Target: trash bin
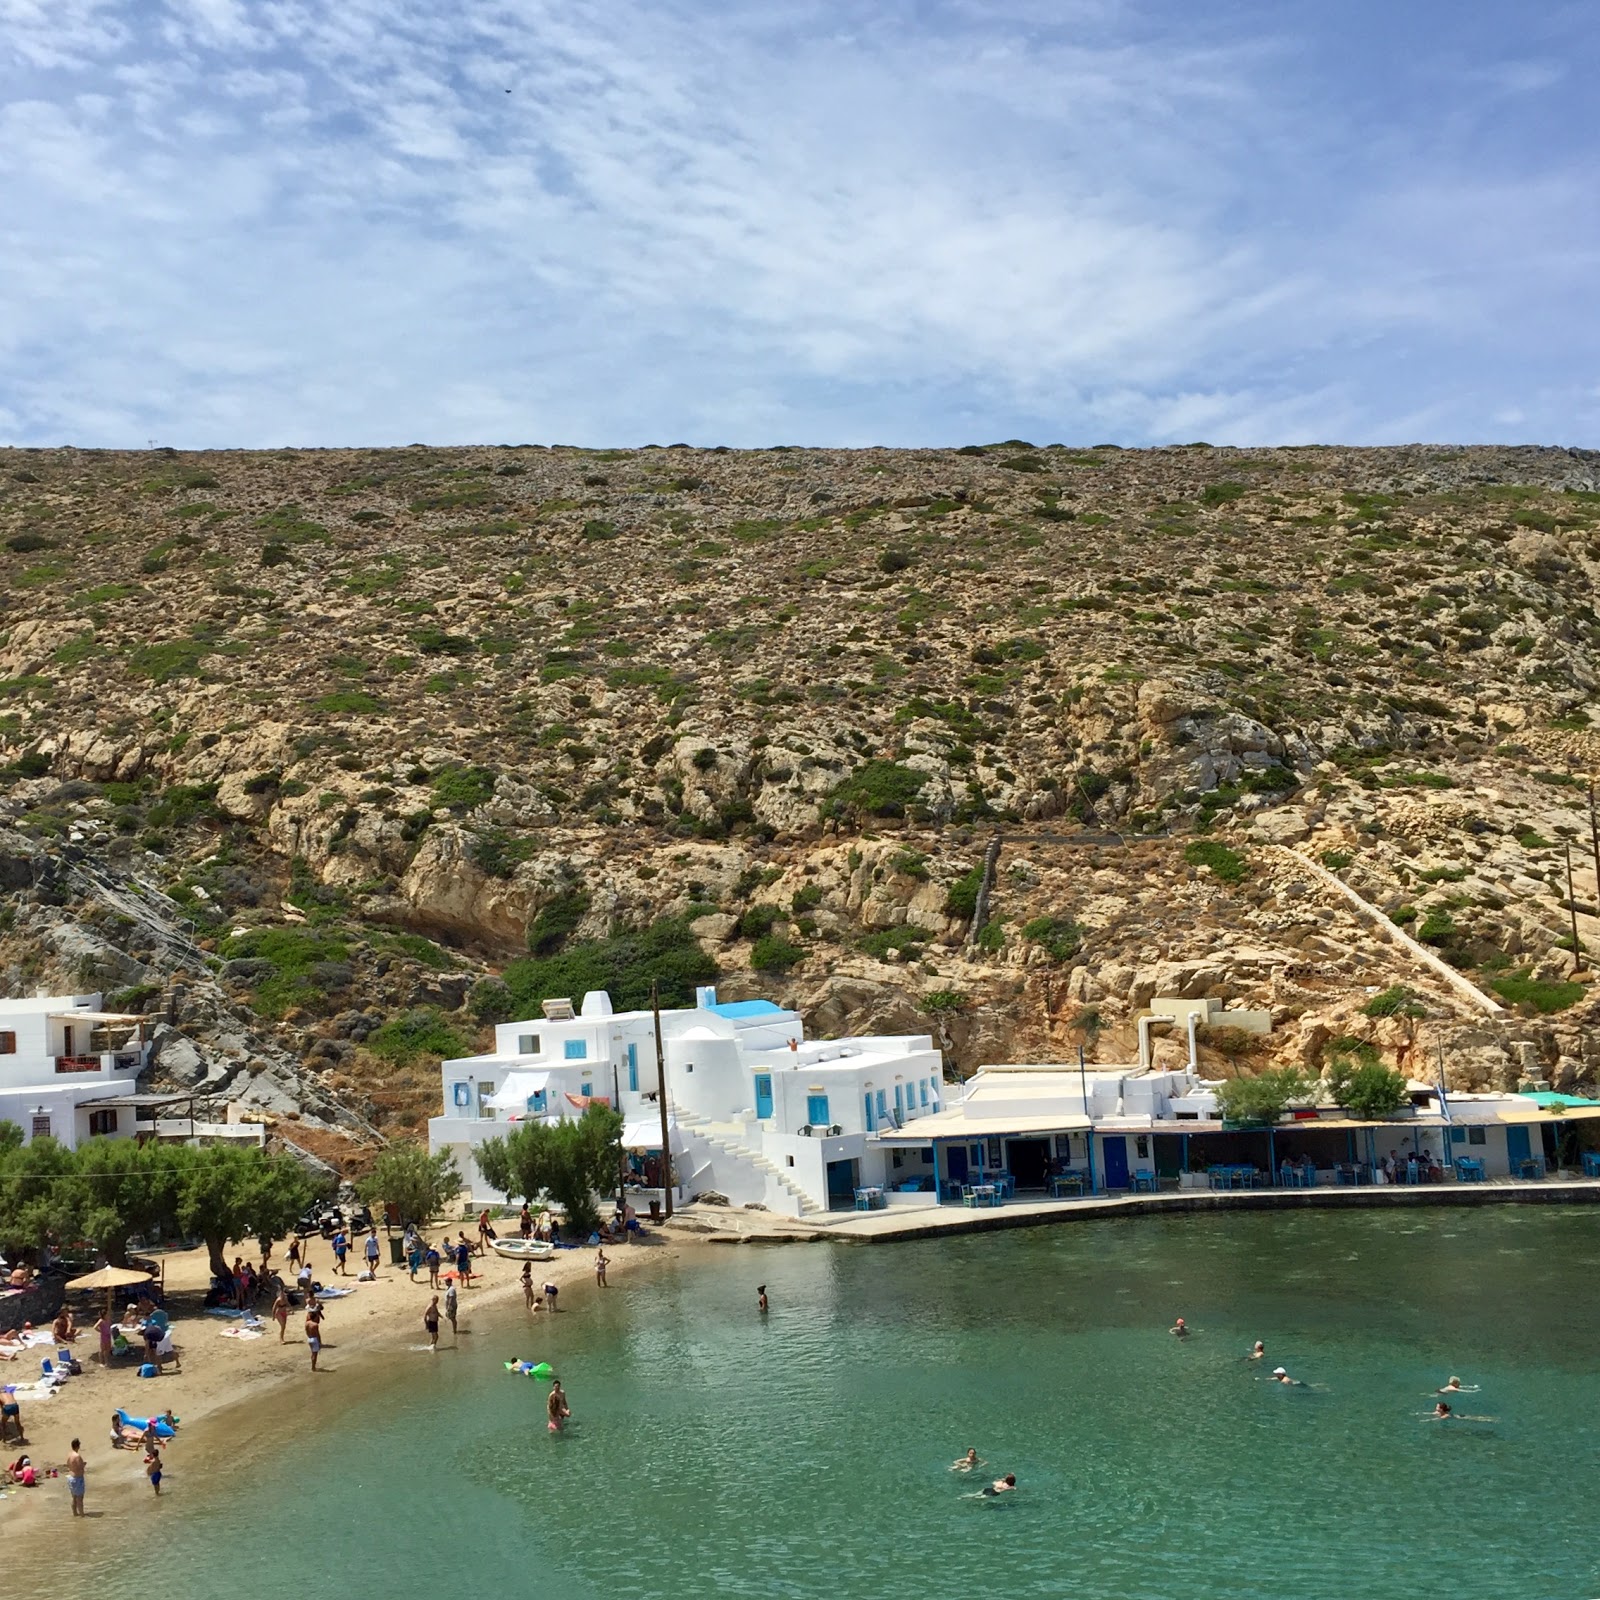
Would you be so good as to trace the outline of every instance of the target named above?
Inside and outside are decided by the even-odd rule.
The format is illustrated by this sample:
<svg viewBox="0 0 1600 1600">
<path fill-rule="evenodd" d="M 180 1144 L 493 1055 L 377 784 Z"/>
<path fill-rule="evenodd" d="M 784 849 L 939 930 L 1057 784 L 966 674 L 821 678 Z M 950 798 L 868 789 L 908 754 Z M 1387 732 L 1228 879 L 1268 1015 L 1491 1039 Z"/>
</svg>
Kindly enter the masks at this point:
<svg viewBox="0 0 1600 1600">
<path fill-rule="evenodd" d="M 659 1199 L 652 1198 L 649 1203 L 650 1218 L 652 1222 L 660 1223 L 661 1219 L 661 1210 L 662 1204 Z"/>
<path fill-rule="evenodd" d="M 390 1251 L 391 1264 L 397 1266 L 403 1266 L 405 1262 L 402 1239 L 391 1234 L 388 1239 Z"/>
</svg>

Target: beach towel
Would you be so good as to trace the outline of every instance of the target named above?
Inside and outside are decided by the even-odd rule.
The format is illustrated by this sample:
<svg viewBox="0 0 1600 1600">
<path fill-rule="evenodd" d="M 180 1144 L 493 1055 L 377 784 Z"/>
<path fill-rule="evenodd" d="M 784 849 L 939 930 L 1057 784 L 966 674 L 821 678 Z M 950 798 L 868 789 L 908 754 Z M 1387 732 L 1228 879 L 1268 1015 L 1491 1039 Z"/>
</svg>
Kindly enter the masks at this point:
<svg viewBox="0 0 1600 1600">
<path fill-rule="evenodd" d="M 240 1339 L 258 1339 L 263 1336 L 260 1328 L 244 1326 L 235 1328 L 231 1327 L 219 1330 L 219 1336 Z"/>
<path fill-rule="evenodd" d="M 328 1287 L 319 1291 L 318 1296 L 319 1300 L 327 1300 L 345 1297 L 355 1292 L 354 1286 L 341 1288 Z"/>
<path fill-rule="evenodd" d="M 203 1314 L 224 1319 L 239 1319 L 247 1314 L 235 1308 L 219 1307 L 209 1307 L 204 1309 Z"/>
</svg>

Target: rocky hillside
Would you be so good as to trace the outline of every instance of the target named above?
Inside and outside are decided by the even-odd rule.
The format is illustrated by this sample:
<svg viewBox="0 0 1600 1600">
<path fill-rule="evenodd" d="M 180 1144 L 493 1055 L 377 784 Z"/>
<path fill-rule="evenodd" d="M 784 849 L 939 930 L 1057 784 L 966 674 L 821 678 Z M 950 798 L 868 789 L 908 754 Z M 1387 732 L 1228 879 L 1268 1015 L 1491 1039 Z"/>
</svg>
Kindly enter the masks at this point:
<svg viewBox="0 0 1600 1600">
<path fill-rule="evenodd" d="M 672 983 L 719 971 L 724 991 L 795 999 L 821 1031 L 892 1025 L 940 1031 L 959 1067 L 1075 1050 L 1124 1057 L 1137 1007 L 1167 989 L 1272 1007 L 1279 1027 L 1265 1049 L 1218 1032 L 1208 1061 L 1317 1060 L 1351 1039 L 1459 1083 L 1596 1080 L 1587 954 L 1600 947 L 1587 786 L 1600 761 L 1592 703 L 1600 652 L 1600 454 L 1534 448 L 1076 450 L 1011 443 L 933 451 L 472 449 L 239 453 L 0 451 L 0 565 L 11 598 L 0 651 L 4 984 L 102 988 L 154 1007 L 179 974 L 188 1010 L 166 1037 L 160 1071 L 310 1122 L 333 1145 L 416 1124 L 433 1106 L 437 1055 L 482 1040 L 485 1022 L 642 950 Z M 1480 1002 L 1386 935 L 1406 929 L 1482 991 Z"/>
</svg>

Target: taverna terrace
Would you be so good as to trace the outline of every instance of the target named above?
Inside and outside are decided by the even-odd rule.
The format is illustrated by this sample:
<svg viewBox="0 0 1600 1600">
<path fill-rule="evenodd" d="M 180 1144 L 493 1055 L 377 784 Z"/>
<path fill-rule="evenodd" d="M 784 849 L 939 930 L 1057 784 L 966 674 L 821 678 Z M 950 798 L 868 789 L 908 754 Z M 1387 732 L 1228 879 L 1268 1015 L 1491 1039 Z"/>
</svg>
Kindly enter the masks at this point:
<svg viewBox="0 0 1600 1600">
<path fill-rule="evenodd" d="M 704 1194 L 798 1219 L 835 1211 L 1001 1205 L 1022 1195 L 1034 1201 L 1174 1189 L 1298 1188 L 1526 1179 L 1558 1174 L 1600 1176 L 1600 1155 L 1580 1151 L 1579 1127 L 1600 1114 L 1600 1103 L 1547 1094 L 1447 1094 L 1439 1085 L 1412 1083 L 1407 1106 L 1381 1121 L 1362 1121 L 1336 1107 L 1308 1108 L 1271 1127 L 1237 1127 L 1221 1118 L 1215 1087 L 1199 1074 L 1196 1030 L 1208 1021 L 1264 1033 L 1271 1025 L 1266 1013 L 1222 1010 L 1219 1002 L 1157 998 L 1138 1025 L 1138 1060 L 1124 1064 L 994 1064 L 953 1085 L 931 1036 L 906 1035 L 807 1040 L 800 1014 L 762 999 L 722 1003 L 705 987 L 694 1005 L 661 1012 L 660 1055 L 651 1011 L 615 1012 L 606 993 L 546 1002 L 542 1018 L 499 1025 L 493 1053 L 442 1063 L 443 1112 L 429 1123 L 430 1150 L 454 1152 L 474 1199 L 497 1202 L 472 1157 L 477 1146 L 523 1120 L 574 1117 L 594 1098 L 621 1110 L 635 1204 L 659 1210 L 670 1180 L 675 1207 Z M 1153 1066 L 1151 1034 L 1167 1028 L 1188 1042 L 1185 1066 Z M 661 1114 L 663 1069 L 667 1104 L 665 1142 Z"/>
</svg>

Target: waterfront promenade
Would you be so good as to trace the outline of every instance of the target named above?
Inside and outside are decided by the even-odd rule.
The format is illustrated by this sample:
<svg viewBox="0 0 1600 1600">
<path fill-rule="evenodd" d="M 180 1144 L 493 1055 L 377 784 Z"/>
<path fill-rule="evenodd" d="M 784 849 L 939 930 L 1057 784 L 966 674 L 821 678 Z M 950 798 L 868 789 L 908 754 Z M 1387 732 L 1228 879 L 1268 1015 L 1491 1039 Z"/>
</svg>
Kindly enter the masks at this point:
<svg viewBox="0 0 1600 1600">
<path fill-rule="evenodd" d="M 1558 1178 L 1539 1180 L 1500 1180 L 1484 1183 L 1237 1190 L 1183 1190 L 1059 1199 L 1021 1199 L 983 1210 L 938 1203 L 932 1197 L 875 1211 L 837 1211 L 796 1220 L 760 1211 L 691 1205 L 669 1226 L 702 1235 L 710 1243 L 775 1243 L 837 1241 L 872 1244 L 1144 1215 L 1238 1211 L 1286 1211 L 1526 1204 L 1600 1204 L 1600 1178 Z"/>
</svg>

